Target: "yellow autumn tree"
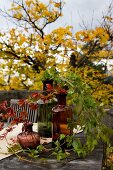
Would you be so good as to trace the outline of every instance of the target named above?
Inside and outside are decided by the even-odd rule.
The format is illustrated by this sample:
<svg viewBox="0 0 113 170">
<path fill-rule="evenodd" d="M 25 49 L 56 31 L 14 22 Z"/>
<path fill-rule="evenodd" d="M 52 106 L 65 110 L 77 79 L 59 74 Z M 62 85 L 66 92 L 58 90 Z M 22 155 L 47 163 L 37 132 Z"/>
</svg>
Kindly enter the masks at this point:
<svg viewBox="0 0 113 170">
<path fill-rule="evenodd" d="M 111 3 L 108 9 L 107 14 L 103 17 L 101 22 L 96 28 L 92 29 L 85 29 L 77 32 L 73 35 L 71 30 L 72 26 L 62 27 L 58 28 L 54 30 L 47 34 L 45 29 L 54 22 L 56 22 L 62 15 L 62 9 L 65 4 L 63 0 L 49 0 L 44 3 L 38 0 L 14 0 L 11 8 L 7 13 L 2 12 L 5 15 L 17 25 L 13 28 L 6 32 L 0 32 L 0 58 L 2 62 L 0 64 L 0 89 L 36 89 L 41 88 L 41 83 L 40 78 L 45 70 L 50 67 L 54 66 L 63 74 L 70 71 L 70 70 L 80 75 L 84 82 L 85 82 L 91 87 L 92 91 L 92 95 L 102 104 L 108 104 L 113 102 L 113 97 L 112 90 L 113 92 L 113 87 L 112 83 L 107 83 L 106 77 L 108 77 L 107 70 L 107 61 L 113 58 L 113 26 L 112 7 Z"/>
<path fill-rule="evenodd" d="M 5 14 L 16 23 L 18 27 L 10 29 L 8 32 L 2 33 L 0 35 L 0 58 L 3 59 L 0 65 L 2 75 L 1 79 L 2 79 L 0 87 L 2 89 L 36 89 L 40 87 L 40 83 L 36 83 L 40 80 L 40 77 L 44 70 L 58 63 L 58 57 L 62 62 L 63 66 L 65 66 L 64 57 L 67 58 L 67 54 L 68 48 L 72 48 L 73 44 L 72 37 L 71 28 L 72 27 L 68 26 L 64 28 L 62 27 L 52 31 L 48 34 L 46 34 L 45 28 L 50 24 L 56 21 L 60 17 L 62 16 L 62 10 L 64 3 L 63 1 L 56 2 L 51 0 L 45 4 L 40 1 L 36 0 L 23 0 L 19 1 L 14 1 L 10 10 Z M 15 82 L 16 78 L 18 81 Z"/>
<path fill-rule="evenodd" d="M 73 53 L 71 57 L 71 64 L 77 73 L 81 75 L 82 79 L 90 86 L 92 90 L 92 94 L 101 104 L 106 105 L 111 104 L 113 101 L 113 92 L 112 94 L 113 88 L 113 82 L 112 69 L 109 73 L 108 62 L 111 61 L 111 67 L 113 67 L 113 60 L 112 62 L 113 56 L 113 19 L 112 15 L 113 13 L 111 3 L 107 12 L 107 15 L 103 16 L 103 19 L 101 24 L 97 27 L 93 29 L 82 30 L 82 31 L 76 33 L 75 36 L 78 46 L 80 52 Z"/>
</svg>

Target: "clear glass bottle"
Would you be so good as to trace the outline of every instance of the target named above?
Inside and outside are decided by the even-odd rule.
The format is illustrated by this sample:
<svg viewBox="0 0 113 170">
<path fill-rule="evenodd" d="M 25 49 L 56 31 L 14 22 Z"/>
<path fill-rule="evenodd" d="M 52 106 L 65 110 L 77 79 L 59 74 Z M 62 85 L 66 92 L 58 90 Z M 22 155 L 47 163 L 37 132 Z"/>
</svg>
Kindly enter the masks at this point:
<svg viewBox="0 0 113 170">
<path fill-rule="evenodd" d="M 40 99 L 38 102 L 38 132 L 40 136 L 40 142 L 41 144 L 46 143 L 48 143 L 52 141 L 52 109 L 55 104 L 56 103 L 52 100 L 44 101 Z M 43 81 L 43 95 L 47 96 L 50 93 L 48 92 L 47 91 L 46 84 L 51 84 L 49 85 L 53 86 L 53 80 L 47 80 Z"/>
</svg>

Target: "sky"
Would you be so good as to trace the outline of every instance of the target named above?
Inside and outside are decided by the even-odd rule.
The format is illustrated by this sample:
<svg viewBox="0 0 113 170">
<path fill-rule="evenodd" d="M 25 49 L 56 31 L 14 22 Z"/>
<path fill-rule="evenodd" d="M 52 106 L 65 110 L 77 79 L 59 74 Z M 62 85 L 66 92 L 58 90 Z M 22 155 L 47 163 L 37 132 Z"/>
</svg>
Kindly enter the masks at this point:
<svg viewBox="0 0 113 170">
<path fill-rule="evenodd" d="M 62 26 L 63 27 L 69 25 L 73 26 L 73 32 L 76 32 L 83 28 L 82 20 L 83 21 L 84 21 L 88 28 L 94 27 L 98 24 L 101 19 L 103 14 L 105 14 L 105 12 L 107 9 L 109 5 L 112 0 L 65 0 L 66 2 L 66 3 L 63 9 L 63 17 L 61 18 L 56 22 L 51 25 L 47 28 L 47 32 L 50 32 L 51 30 Z M 8 22 L 6 19 L 1 16 L 0 17 L 0 30 L 3 30 L 8 28 L 13 27 L 13 24 Z M 11 2 L 14 0 L 0 0 L 0 8 L 4 9 L 5 7 L 6 11 L 9 7 L 10 9 Z M 43 2 L 47 2 L 47 0 L 43 0 Z M 92 21 L 93 19 L 93 23 Z M 81 26 L 82 24 L 82 28 Z"/>
</svg>

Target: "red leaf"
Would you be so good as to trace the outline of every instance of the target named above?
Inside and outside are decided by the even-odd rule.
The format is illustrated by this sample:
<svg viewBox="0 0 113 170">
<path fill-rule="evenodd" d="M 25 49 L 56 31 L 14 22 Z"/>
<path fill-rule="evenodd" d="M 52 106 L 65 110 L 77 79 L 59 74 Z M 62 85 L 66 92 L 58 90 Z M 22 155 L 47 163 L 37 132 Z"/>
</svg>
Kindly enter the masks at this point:
<svg viewBox="0 0 113 170">
<path fill-rule="evenodd" d="M 7 107 L 7 112 L 4 116 L 6 117 L 4 118 L 14 117 L 16 114 L 13 109 L 14 108 L 9 107 L 8 109 Z"/>
<path fill-rule="evenodd" d="M 0 103 L 0 110 L 6 110 L 7 108 L 7 101 L 2 101 L 4 102 Z"/>
<path fill-rule="evenodd" d="M 60 93 L 65 94 L 67 93 L 67 90 L 63 89 L 60 89 Z"/>
<path fill-rule="evenodd" d="M 46 88 L 47 92 L 51 92 L 53 89 L 52 85 L 50 84 L 46 84 L 47 90 Z"/>
<path fill-rule="evenodd" d="M 0 131 L 3 129 L 4 123 L 2 122 L 0 122 Z"/>
<path fill-rule="evenodd" d="M 41 100 L 43 100 L 44 104 L 48 99 L 47 98 L 47 96 L 43 96 L 42 95 Z"/>
<path fill-rule="evenodd" d="M 56 92 L 59 93 L 63 94 L 67 94 L 67 90 L 59 86 L 56 87 Z"/>
<path fill-rule="evenodd" d="M 6 132 L 1 135 L 0 136 L 0 140 L 4 140 L 2 139 L 6 138 L 7 134 L 7 132 Z"/>
<path fill-rule="evenodd" d="M 28 116 L 28 112 L 26 111 L 21 111 L 20 113 L 20 117 L 23 118 Z"/>
<path fill-rule="evenodd" d="M 19 117 L 15 118 L 15 119 L 11 121 L 11 125 L 16 124 L 23 122 L 23 119 Z"/>
<path fill-rule="evenodd" d="M 19 106 L 21 107 L 25 106 L 26 102 L 26 99 L 20 99 L 18 102 Z"/>
<path fill-rule="evenodd" d="M 32 93 L 31 96 L 32 98 L 37 100 L 40 99 L 41 94 L 39 93 Z"/>
<path fill-rule="evenodd" d="M 8 132 L 14 131 L 12 130 L 16 127 L 11 127 L 13 126 L 9 127 L 5 130 Z"/>
<path fill-rule="evenodd" d="M 15 127 L 8 127 L 4 133 L 0 135 L 0 140 L 4 140 L 2 139 L 6 138 L 7 134 L 12 131 Z"/>
<path fill-rule="evenodd" d="M 29 106 L 31 110 L 36 110 L 38 107 L 39 106 L 35 103 L 30 103 Z"/>
</svg>

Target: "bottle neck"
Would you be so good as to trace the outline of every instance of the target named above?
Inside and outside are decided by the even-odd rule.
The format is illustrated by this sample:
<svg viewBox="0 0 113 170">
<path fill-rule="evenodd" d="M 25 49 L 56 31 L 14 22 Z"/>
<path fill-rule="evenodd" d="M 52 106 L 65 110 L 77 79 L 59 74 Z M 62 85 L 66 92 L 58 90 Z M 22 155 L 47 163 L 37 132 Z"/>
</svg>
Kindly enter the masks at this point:
<svg viewBox="0 0 113 170">
<path fill-rule="evenodd" d="M 57 96 L 56 96 L 58 101 L 58 105 L 64 105 L 65 107 L 66 103 L 66 98 L 67 94 L 57 94 Z"/>
<path fill-rule="evenodd" d="M 22 128 L 22 132 L 32 132 L 32 129 L 33 123 L 29 122 L 25 123 L 24 123 Z"/>
</svg>

